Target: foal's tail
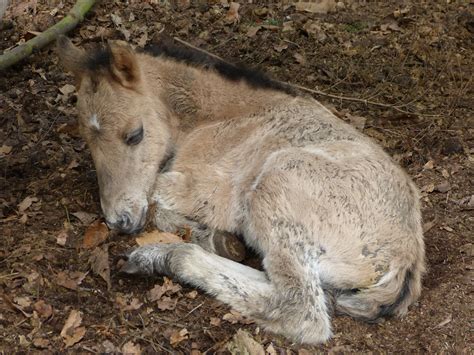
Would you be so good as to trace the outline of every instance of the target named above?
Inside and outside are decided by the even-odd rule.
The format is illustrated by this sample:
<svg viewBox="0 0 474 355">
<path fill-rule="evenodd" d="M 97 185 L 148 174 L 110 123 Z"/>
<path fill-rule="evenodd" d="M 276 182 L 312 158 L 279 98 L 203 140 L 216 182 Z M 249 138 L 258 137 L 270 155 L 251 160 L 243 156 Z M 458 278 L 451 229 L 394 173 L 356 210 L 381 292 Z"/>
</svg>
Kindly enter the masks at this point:
<svg viewBox="0 0 474 355">
<path fill-rule="evenodd" d="M 376 284 L 368 288 L 347 292 L 343 292 L 336 296 L 336 311 L 360 319 L 370 322 L 382 317 L 394 315 L 403 316 L 408 311 L 408 307 L 417 300 L 421 292 L 421 277 L 425 270 L 422 259 L 409 267 L 401 267 L 390 271 Z"/>
</svg>

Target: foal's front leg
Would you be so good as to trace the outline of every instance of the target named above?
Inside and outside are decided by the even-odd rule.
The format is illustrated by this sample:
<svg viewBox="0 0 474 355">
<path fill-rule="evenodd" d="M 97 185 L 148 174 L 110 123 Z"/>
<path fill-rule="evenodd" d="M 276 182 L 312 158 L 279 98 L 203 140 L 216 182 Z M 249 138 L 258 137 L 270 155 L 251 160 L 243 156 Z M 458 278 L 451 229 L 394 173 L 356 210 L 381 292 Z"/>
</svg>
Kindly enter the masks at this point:
<svg viewBox="0 0 474 355">
<path fill-rule="evenodd" d="M 167 172 L 162 174 L 158 177 L 154 193 L 151 199 L 155 207 L 153 213 L 155 226 L 162 231 L 173 233 L 186 228 L 190 228 L 192 242 L 199 245 L 205 250 L 235 261 L 240 261 L 244 259 L 245 255 L 245 248 L 241 241 L 234 235 L 229 233 L 211 228 L 190 219 L 179 213 L 177 207 L 177 199 L 183 198 L 186 192 L 186 178 L 184 174 L 176 172 Z"/>
</svg>

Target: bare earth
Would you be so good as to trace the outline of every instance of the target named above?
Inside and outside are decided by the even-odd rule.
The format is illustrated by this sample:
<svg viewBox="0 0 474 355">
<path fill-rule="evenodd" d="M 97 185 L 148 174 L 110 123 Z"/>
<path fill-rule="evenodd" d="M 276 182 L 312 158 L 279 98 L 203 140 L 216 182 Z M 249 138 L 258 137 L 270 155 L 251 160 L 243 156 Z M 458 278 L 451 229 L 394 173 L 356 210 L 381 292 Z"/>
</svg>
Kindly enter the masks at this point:
<svg viewBox="0 0 474 355">
<path fill-rule="evenodd" d="M 380 143 L 411 175 L 421 189 L 428 262 L 422 297 L 405 318 L 369 325 L 344 317 L 334 318 L 334 339 L 319 347 L 297 346 L 264 331 L 233 313 L 223 304 L 185 287 L 181 289 L 163 278 L 129 279 L 118 274 L 118 255 L 136 244 L 133 237 L 111 233 L 98 249 L 81 249 L 87 226 L 96 218 L 74 213 L 85 212 L 100 216 L 96 178 L 90 156 L 77 131 L 75 120 L 73 80 L 59 69 L 53 47 L 46 49 L 0 75 L 0 353 L 65 351 L 74 352 L 163 352 L 193 353 L 222 351 L 240 328 L 247 331 L 268 354 L 304 354 L 316 352 L 472 352 L 474 188 L 473 47 L 474 26 L 473 5 L 462 5 L 455 1 L 406 2 L 391 1 L 353 6 L 346 0 L 346 6 L 328 14 L 315 14 L 280 5 L 267 5 L 263 2 L 241 3 L 239 23 L 219 1 L 189 6 L 183 0 L 173 7 L 157 1 L 138 2 L 102 1 L 70 36 L 82 45 L 107 39 L 127 39 L 138 47 L 152 42 L 162 30 L 229 60 L 260 68 L 276 78 L 336 95 L 384 103 L 387 107 L 316 95 L 343 119 L 349 120 Z M 0 31 L 0 51 L 8 48 L 57 22 L 73 3 L 40 0 L 16 2 L 11 6 Z M 109 290 L 101 274 L 107 279 L 107 265 L 111 273 Z M 259 260 L 246 260 L 257 265 Z"/>
</svg>

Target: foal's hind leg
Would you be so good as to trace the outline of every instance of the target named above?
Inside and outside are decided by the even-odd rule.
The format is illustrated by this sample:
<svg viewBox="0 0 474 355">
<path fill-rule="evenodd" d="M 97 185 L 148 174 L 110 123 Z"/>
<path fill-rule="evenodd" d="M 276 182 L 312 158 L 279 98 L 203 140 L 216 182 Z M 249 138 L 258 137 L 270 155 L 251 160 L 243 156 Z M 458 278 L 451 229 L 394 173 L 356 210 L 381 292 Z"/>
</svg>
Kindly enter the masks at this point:
<svg viewBox="0 0 474 355">
<path fill-rule="evenodd" d="M 123 269 L 126 273 L 164 274 L 201 289 L 230 305 L 238 311 L 258 321 L 269 330 L 283 335 L 295 341 L 315 344 L 327 340 L 331 334 L 324 294 L 315 268 L 296 262 L 292 255 L 271 254 L 265 257 L 264 264 L 267 269 L 267 274 L 207 252 L 197 245 L 189 244 L 168 244 L 166 245 L 152 245 L 141 247 L 133 251 Z"/>
</svg>

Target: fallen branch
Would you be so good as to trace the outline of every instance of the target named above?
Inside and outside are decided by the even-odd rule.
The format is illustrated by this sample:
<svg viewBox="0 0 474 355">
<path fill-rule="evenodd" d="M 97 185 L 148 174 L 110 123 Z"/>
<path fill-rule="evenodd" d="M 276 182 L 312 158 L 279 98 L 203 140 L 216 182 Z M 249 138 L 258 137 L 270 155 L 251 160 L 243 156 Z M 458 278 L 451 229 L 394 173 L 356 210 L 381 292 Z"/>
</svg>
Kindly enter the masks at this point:
<svg viewBox="0 0 474 355">
<path fill-rule="evenodd" d="M 421 114 L 402 109 L 401 107 L 405 107 L 407 104 L 397 105 L 393 105 L 359 98 L 337 95 L 328 93 L 318 90 L 311 89 L 300 85 L 291 83 L 287 83 L 277 80 L 275 81 L 284 85 L 287 85 L 296 89 L 317 95 L 328 97 L 345 101 L 349 101 L 363 103 L 367 105 L 370 105 L 388 108 L 405 114 L 412 115 L 421 115 Z M 205 50 L 197 47 L 177 37 L 174 37 L 174 40 L 188 47 L 201 52 L 211 57 L 221 61 L 225 61 L 224 59 Z M 438 116 L 436 115 L 428 115 L 431 116 Z"/>
<path fill-rule="evenodd" d="M 59 35 L 64 34 L 76 27 L 77 24 L 83 20 L 85 15 L 91 8 L 94 4 L 96 0 L 78 0 L 69 12 L 67 16 L 60 21 L 37 36 L 13 49 L 5 52 L 4 54 L 0 56 L 0 70 L 3 70 L 24 59 L 36 51 L 42 48 L 56 39 Z"/>
</svg>

